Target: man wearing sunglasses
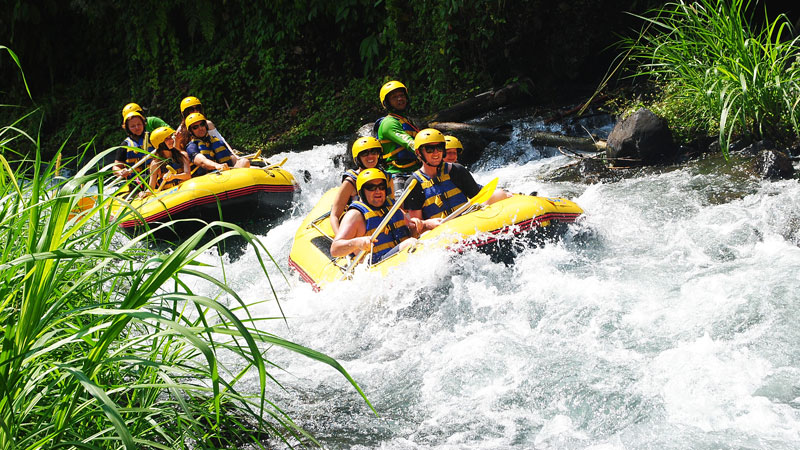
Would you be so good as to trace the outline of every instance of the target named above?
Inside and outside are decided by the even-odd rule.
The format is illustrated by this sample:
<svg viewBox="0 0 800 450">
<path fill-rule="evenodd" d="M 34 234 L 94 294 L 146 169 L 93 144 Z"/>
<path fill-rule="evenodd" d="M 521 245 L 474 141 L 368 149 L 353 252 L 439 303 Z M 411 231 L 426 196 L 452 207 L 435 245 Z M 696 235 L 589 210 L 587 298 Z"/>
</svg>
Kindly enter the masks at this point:
<svg viewBox="0 0 800 450">
<path fill-rule="evenodd" d="M 412 174 L 419 182 L 412 190 L 404 202 L 404 206 L 417 233 L 432 229 L 439 225 L 444 218 L 464 204 L 481 190 L 481 186 L 475 181 L 471 173 L 460 164 L 444 162 L 446 143 L 445 135 L 435 129 L 429 128 L 421 131 L 415 136 L 415 152 L 423 167 Z M 509 193 L 498 188 L 489 200 L 489 204 L 510 197 Z"/>
<path fill-rule="evenodd" d="M 198 168 L 193 176 L 199 176 L 215 170 L 219 171 L 231 168 L 245 168 L 250 167 L 250 161 L 244 158 L 238 158 L 223 142 L 209 134 L 206 120 L 202 113 L 192 113 L 187 116 L 185 122 L 191 140 L 185 148 L 191 162 Z"/>
<path fill-rule="evenodd" d="M 347 212 L 340 223 L 339 229 L 331 245 L 330 254 L 335 257 L 341 257 L 359 252 L 372 250 L 370 264 L 374 264 L 416 242 L 412 236 L 412 232 L 406 224 L 404 214 L 398 209 L 381 233 L 377 237 L 374 242 L 370 242 L 370 238 L 394 204 L 387 194 L 388 182 L 385 174 L 380 169 L 371 168 L 360 171 L 357 180 L 357 189 L 359 193 L 360 199 L 351 203 Z"/>
</svg>

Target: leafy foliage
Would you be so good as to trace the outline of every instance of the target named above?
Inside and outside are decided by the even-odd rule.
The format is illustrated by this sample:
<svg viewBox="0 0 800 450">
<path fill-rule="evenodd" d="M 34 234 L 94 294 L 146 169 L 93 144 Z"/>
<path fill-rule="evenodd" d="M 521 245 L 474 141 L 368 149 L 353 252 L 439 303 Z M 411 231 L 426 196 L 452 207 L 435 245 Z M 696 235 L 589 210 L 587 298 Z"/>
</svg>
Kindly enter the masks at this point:
<svg viewBox="0 0 800 450">
<path fill-rule="evenodd" d="M 695 2 L 670 3 L 646 16 L 639 16 L 648 24 L 638 38 L 624 41 L 631 58 L 638 64 L 635 76 L 647 76 L 663 88 L 658 103 L 673 125 L 718 135 L 721 148 L 726 152 L 732 135 L 756 139 L 767 137 L 790 139 L 800 134 L 798 100 L 800 96 L 800 48 L 798 38 L 791 39 L 791 26 L 784 14 L 755 28 L 747 14 L 751 2 L 742 0 L 699 0 Z"/>
<path fill-rule="evenodd" d="M 42 161 L 38 137 L 25 132 L 18 121 L 0 128 L 0 336 L 0 448 L 239 448 L 246 445 L 262 448 L 266 442 L 315 443 L 314 439 L 270 400 L 270 390 L 281 387 L 268 371 L 275 365 L 266 359 L 267 350 L 281 348 L 332 366 L 364 394 L 341 365 L 327 356 L 260 330 L 262 321 L 276 319 L 251 316 L 249 303 L 223 282 L 205 273 L 197 258 L 226 237 L 240 235 L 254 247 L 266 283 L 271 284 L 264 261 L 273 259 L 259 241 L 236 225 L 213 222 L 165 254 L 141 245 L 154 230 L 130 240 L 118 239 L 119 217 L 112 216 L 112 205 L 127 205 L 115 194 L 119 186 L 108 170 L 93 170 L 112 148 L 95 156 L 70 179 L 59 177 L 61 149 L 52 161 Z M 219 294 L 213 298 L 193 292 L 186 281 L 196 278 L 215 287 Z M 241 391 L 239 381 L 246 374 L 257 374 L 258 392 Z M 35 149 L 33 161 L 24 158 L 13 146 L 24 140 Z M 216 238 L 204 239 L 214 229 Z"/>
<path fill-rule="evenodd" d="M 303 136 L 334 137 L 354 132 L 360 120 L 372 121 L 383 113 L 376 99 L 379 86 L 390 79 L 400 79 L 412 90 L 414 115 L 425 116 L 477 92 L 500 86 L 511 79 L 534 78 L 539 96 L 552 95 L 548 84 L 576 79 L 605 46 L 621 15 L 599 22 L 595 18 L 629 5 L 627 1 L 598 2 L 582 0 L 554 5 L 548 1 L 462 0 L 403 2 L 396 0 L 278 0 L 268 3 L 227 0 L 109 2 L 27 2 L 16 0 L 12 14 L 0 15 L 0 29 L 13 30 L 9 43 L 32 71 L 31 86 L 38 105 L 45 114 L 43 129 L 46 139 L 42 149 L 50 155 L 69 135 L 83 143 L 95 136 L 98 149 L 120 143 L 119 118 L 121 107 L 132 100 L 142 105 L 147 115 L 156 115 L 177 126 L 180 120 L 177 104 L 186 95 L 198 96 L 225 136 L 237 146 L 278 148 L 296 144 Z M 0 77 L 14 81 L 18 76 L 0 61 Z M 338 95 L 336 103 L 327 100 Z"/>
</svg>

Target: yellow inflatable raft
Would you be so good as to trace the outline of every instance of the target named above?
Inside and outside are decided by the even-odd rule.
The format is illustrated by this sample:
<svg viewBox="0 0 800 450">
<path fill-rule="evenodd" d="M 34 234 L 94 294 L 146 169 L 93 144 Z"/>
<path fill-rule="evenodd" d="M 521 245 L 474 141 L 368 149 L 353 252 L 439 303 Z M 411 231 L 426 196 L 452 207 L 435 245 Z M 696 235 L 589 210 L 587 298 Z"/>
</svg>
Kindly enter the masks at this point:
<svg viewBox="0 0 800 450">
<path fill-rule="evenodd" d="M 393 268 L 405 262 L 411 254 L 426 248 L 438 248 L 445 247 L 460 252 L 472 247 L 493 254 L 507 252 L 514 241 L 511 237 L 538 240 L 556 236 L 569 224 L 575 222 L 583 211 L 576 203 L 563 198 L 552 198 L 521 195 L 515 196 L 465 214 L 423 234 L 416 245 L 382 260 L 368 269 L 385 275 Z M 329 220 L 330 209 L 338 188 L 334 188 L 325 193 L 322 198 L 307 216 L 296 233 L 289 258 L 289 266 L 297 272 L 301 278 L 318 290 L 326 284 L 341 279 L 349 263 L 349 258 L 335 258 L 330 256 L 330 246 L 333 236 Z"/>
<path fill-rule="evenodd" d="M 136 198 L 129 200 L 130 206 L 122 202 L 113 202 L 112 211 L 114 217 L 121 215 L 121 228 L 129 235 L 137 235 L 148 227 L 152 228 L 162 223 L 178 219 L 196 218 L 207 222 L 219 220 L 240 224 L 274 219 L 280 216 L 293 204 L 294 196 L 301 189 L 292 174 L 278 166 L 260 168 L 254 167 L 214 172 L 187 180 L 174 187 L 140 199 Z M 171 239 L 180 238 L 200 227 L 196 220 L 177 223 L 157 234 L 156 238 Z"/>
</svg>

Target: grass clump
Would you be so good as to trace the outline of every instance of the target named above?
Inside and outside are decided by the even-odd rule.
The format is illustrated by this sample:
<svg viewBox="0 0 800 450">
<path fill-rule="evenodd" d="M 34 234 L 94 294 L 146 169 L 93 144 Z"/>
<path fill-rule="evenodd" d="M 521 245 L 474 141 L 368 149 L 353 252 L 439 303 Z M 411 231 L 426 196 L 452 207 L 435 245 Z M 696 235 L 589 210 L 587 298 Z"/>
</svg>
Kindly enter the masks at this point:
<svg viewBox="0 0 800 450">
<path fill-rule="evenodd" d="M 644 16 L 638 16 L 647 24 L 637 38 L 621 41 L 629 59 L 636 64 L 633 77 L 645 77 L 660 88 L 660 94 L 652 103 L 683 136 L 698 133 L 719 136 L 720 147 L 725 154 L 733 136 L 752 139 L 772 138 L 779 141 L 788 141 L 800 135 L 800 84 L 800 51 L 797 38 L 791 38 L 791 24 L 783 13 L 771 21 L 764 15 L 764 25 L 754 27 L 750 0 L 700 0 L 693 2 L 670 2 Z"/>
<path fill-rule="evenodd" d="M 211 223 L 166 254 L 140 246 L 150 233 L 128 240 L 119 238 L 119 223 L 110 214 L 110 205 L 121 200 L 109 193 L 110 171 L 91 171 L 112 148 L 92 159 L 70 179 L 57 177 L 57 159 L 47 162 L 40 159 L 39 139 L 12 125 L 0 128 L 0 334 L 0 449 L 73 448 L 240 448 L 244 445 L 258 448 L 277 439 L 291 445 L 317 442 L 269 399 L 269 390 L 280 386 L 268 372 L 275 367 L 266 357 L 266 349 L 280 347 L 329 365 L 342 373 L 363 396 L 355 382 L 336 360 L 258 329 L 261 321 L 270 319 L 251 316 L 248 303 L 223 282 L 204 273 L 196 258 L 225 238 L 239 234 L 253 246 L 269 284 L 265 261 L 272 256 L 256 239 L 234 224 Z M 193 292 L 185 281 L 195 277 L 215 285 L 220 295 L 213 298 Z M 238 381 L 248 374 L 257 374 L 258 392 L 240 392 Z M 13 144 L 23 141 L 36 148 L 35 159 L 27 160 L 14 151 Z M 78 212 L 78 201 L 92 194 L 94 205 Z M 225 231 L 209 241 L 203 237 L 213 229 Z"/>
</svg>

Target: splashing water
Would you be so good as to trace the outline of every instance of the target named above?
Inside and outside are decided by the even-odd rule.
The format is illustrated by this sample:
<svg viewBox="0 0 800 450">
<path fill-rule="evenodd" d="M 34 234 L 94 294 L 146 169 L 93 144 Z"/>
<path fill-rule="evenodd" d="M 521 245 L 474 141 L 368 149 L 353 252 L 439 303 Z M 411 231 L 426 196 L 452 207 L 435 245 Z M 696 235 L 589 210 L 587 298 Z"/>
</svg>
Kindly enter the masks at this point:
<svg viewBox="0 0 800 450">
<path fill-rule="evenodd" d="M 281 350 L 270 350 L 269 358 L 286 370 L 276 374 L 289 390 L 273 392 L 287 412 L 330 448 L 440 449 L 561 448 L 621 449 L 626 448 L 688 449 L 796 448 L 800 447 L 800 308 L 800 187 L 796 181 L 762 182 L 701 173 L 690 165 L 672 171 L 608 184 L 583 185 L 540 181 L 548 170 L 571 162 L 565 157 L 514 139 L 477 163 L 474 173 L 479 183 L 497 176 L 510 191 L 571 198 L 584 208 L 587 216 L 559 242 L 524 250 L 511 266 L 492 262 L 488 256 L 473 251 L 460 256 L 444 252 L 422 253 L 387 278 L 364 272 L 317 293 L 286 269 L 288 283 L 275 269 L 272 278 L 289 324 L 276 320 L 264 325 L 277 334 L 337 358 L 364 389 L 380 416 L 376 418 L 348 383 L 335 370 Z M 303 217 L 326 190 L 339 184 L 341 168 L 332 168 L 331 158 L 346 151 L 344 143 L 289 154 L 285 168 L 294 173 L 311 172 L 296 209 L 260 238 L 284 269 L 293 236 Z M 248 299 L 263 299 L 270 286 L 258 270 L 253 252 L 225 266 L 228 283 Z M 256 314 L 279 317 L 278 305 L 268 301 Z M 729 202 L 716 201 L 721 190 L 745 193 Z"/>
</svg>

